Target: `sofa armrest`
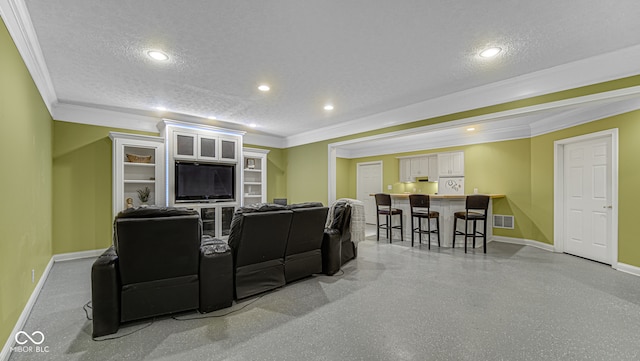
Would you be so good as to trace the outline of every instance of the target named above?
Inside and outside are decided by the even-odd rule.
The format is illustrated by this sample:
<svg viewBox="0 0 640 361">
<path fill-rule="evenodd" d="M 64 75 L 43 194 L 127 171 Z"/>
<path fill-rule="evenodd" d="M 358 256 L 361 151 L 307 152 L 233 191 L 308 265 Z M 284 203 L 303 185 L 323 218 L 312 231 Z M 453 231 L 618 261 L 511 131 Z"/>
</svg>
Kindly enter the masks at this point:
<svg viewBox="0 0 640 361">
<path fill-rule="evenodd" d="M 233 263 L 231 249 L 224 241 L 203 237 L 202 244 L 200 250 L 199 283 L 199 311 L 203 313 L 214 311 L 223 308 L 231 306 L 233 299 Z"/>
<path fill-rule="evenodd" d="M 341 235 L 339 230 L 329 228 L 325 228 L 322 243 L 322 271 L 324 274 L 331 275 L 335 274 L 340 269 L 341 261 Z"/>
<path fill-rule="evenodd" d="M 118 257 L 113 246 L 111 246 L 93 263 L 91 274 L 91 279 L 93 319 L 93 330 L 92 334 L 94 338 L 114 333 L 118 331 L 120 320 L 120 297 L 121 287 L 118 266 Z"/>
</svg>

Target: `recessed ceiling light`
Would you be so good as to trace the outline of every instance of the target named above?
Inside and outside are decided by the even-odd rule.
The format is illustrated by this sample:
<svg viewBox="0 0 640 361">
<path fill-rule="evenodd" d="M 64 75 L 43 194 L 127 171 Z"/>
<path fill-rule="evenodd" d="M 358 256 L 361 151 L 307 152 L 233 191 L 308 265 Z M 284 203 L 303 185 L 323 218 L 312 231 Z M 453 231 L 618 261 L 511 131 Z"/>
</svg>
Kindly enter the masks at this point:
<svg viewBox="0 0 640 361">
<path fill-rule="evenodd" d="M 169 59 L 169 56 L 165 53 L 159 50 L 151 50 L 147 52 L 147 55 L 153 59 L 159 61 L 165 61 Z"/>
<path fill-rule="evenodd" d="M 263 84 L 259 86 L 258 85 L 258 89 L 261 91 L 266 92 L 270 90 L 270 87 L 268 85 L 264 84 Z"/>
<path fill-rule="evenodd" d="M 503 50 L 499 47 L 490 47 L 492 48 L 488 48 L 480 52 L 479 55 L 484 58 L 490 58 L 495 56 L 501 52 Z"/>
<path fill-rule="evenodd" d="M 334 109 L 334 106 L 331 104 L 327 104 L 324 106 L 324 110 L 325 110 L 329 111 Z"/>
<path fill-rule="evenodd" d="M 470 127 L 465 130 L 469 131 L 473 131 L 476 129 L 474 127 Z"/>
<path fill-rule="evenodd" d="M 251 123 L 250 122 L 249 127 L 254 128 L 258 127 L 257 126 L 257 124 L 255 123 Z"/>
<path fill-rule="evenodd" d="M 216 120 L 216 117 L 214 116 L 209 116 L 208 119 L 212 120 Z"/>
<path fill-rule="evenodd" d="M 167 109 L 166 107 L 162 106 L 157 106 L 156 109 L 160 111 L 166 111 Z"/>
</svg>

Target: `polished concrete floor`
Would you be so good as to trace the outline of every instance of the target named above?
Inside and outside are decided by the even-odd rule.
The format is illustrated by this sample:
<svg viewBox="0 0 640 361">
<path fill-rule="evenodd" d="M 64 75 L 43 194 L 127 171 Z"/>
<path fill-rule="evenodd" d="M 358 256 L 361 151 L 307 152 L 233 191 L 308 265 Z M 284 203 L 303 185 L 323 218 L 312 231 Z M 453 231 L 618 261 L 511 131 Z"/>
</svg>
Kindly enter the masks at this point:
<svg viewBox="0 0 640 361">
<path fill-rule="evenodd" d="M 530 247 L 490 242 L 486 256 L 479 249 L 465 255 L 462 249 L 410 247 L 410 242 L 376 243 L 375 237 L 360 244 L 358 259 L 347 264 L 337 276 L 318 275 L 214 313 L 207 318 L 186 320 L 201 315 L 190 313 L 141 322 L 122 328 L 113 340 L 95 341 L 91 339 L 91 321 L 87 320 L 83 307 L 90 299 L 90 270 L 93 259 L 56 262 L 24 330 L 29 334 L 40 330 L 46 338 L 40 347 L 47 347 L 48 353 L 12 353 L 11 360 L 384 360 L 640 360 L 640 277 L 618 272 L 605 265 L 564 254 L 557 254 Z"/>
</svg>

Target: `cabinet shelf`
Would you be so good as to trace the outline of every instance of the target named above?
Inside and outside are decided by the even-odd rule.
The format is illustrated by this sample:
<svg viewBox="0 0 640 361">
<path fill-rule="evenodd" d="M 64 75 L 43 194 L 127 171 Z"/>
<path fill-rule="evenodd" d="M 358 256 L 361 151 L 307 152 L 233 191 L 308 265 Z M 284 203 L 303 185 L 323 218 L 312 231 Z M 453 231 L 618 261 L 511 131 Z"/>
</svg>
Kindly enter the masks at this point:
<svg viewBox="0 0 640 361">
<path fill-rule="evenodd" d="M 250 172 L 259 173 L 263 171 L 260 169 L 253 169 L 245 168 L 244 171 L 246 172 Z"/>
<path fill-rule="evenodd" d="M 147 167 L 151 168 L 155 167 L 155 164 L 151 163 L 142 163 L 128 162 L 124 162 L 122 163 L 126 166 L 139 167 Z"/>
<path fill-rule="evenodd" d="M 260 198 L 263 196 L 260 194 L 245 194 L 245 198 Z"/>
<path fill-rule="evenodd" d="M 263 183 L 259 182 L 244 182 L 245 185 L 260 185 Z"/>
<path fill-rule="evenodd" d="M 124 180 L 124 183 L 127 184 L 155 184 L 156 182 L 156 180 Z"/>
</svg>

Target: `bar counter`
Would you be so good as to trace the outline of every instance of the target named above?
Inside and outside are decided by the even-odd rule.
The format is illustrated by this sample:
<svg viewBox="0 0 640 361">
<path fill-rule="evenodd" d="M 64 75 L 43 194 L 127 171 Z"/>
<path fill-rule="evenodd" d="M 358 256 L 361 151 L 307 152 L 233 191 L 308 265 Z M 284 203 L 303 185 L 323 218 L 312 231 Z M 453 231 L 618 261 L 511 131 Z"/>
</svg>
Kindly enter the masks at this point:
<svg viewBox="0 0 640 361">
<path fill-rule="evenodd" d="M 452 243 L 454 218 L 453 213 L 465 210 L 465 200 L 467 195 L 437 194 L 429 194 L 432 211 L 436 211 L 440 213 L 440 234 L 442 247 L 451 247 Z M 409 202 L 409 193 L 393 193 L 391 194 L 393 208 L 397 208 L 403 210 L 404 241 L 411 242 L 411 214 Z M 492 233 L 492 207 L 493 199 L 505 198 L 506 194 L 488 194 L 490 198 L 487 217 L 487 242 L 491 241 Z M 460 247 L 464 247 L 464 241 L 462 236 L 456 237 L 456 248 Z M 393 241 L 395 242 L 400 240 L 399 230 L 394 230 Z M 437 239 L 435 233 L 431 237 L 431 246 L 437 247 Z M 457 222 L 458 230 L 464 231 L 464 220 Z M 398 217 L 393 217 L 393 225 L 399 225 Z M 385 238 L 384 231 L 381 229 L 381 243 Z M 482 247 L 482 242 L 480 237 L 480 242 L 476 241 L 476 247 Z M 418 244 L 418 234 L 414 234 L 416 247 Z M 423 244 L 426 245 L 427 239 L 426 235 L 423 235 Z M 426 229 L 426 220 L 422 220 L 423 224 L 421 228 Z M 435 226 L 435 220 L 432 224 L 432 230 Z M 382 215 L 379 220 L 384 223 Z M 471 239 L 469 239 L 469 247 L 471 247 Z M 477 225 L 481 228 L 481 222 Z"/>
</svg>

